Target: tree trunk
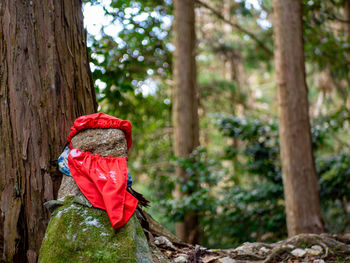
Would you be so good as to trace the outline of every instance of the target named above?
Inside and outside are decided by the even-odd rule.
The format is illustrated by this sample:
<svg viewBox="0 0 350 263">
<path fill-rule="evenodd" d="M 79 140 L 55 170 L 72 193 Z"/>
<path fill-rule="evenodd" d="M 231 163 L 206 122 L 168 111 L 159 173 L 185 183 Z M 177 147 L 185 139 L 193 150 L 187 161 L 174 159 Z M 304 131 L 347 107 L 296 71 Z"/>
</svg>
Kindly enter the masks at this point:
<svg viewBox="0 0 350 263">
<path fill-rule="evenodd" d="M 321 216 L 318 189 L 318 185 L 313 156 L 308 108 L 307 88 L 305 80 L 305 70 L 302 33 L 302 24 L 301 1 L 289 0 L 273 0 L 274 16 L 274 25 L 275 59 L 277 90 L 279 113 L 279 127 L 282 165 L 284 184 L 288 233 L 291 236 L 301 233 L 319 233 L 324 231 L 323 224 Z"/>
<path fill-rule="evenodd" d="M 345 35 L 348 39 L 350 36 L 350 0 L 345 0 L 344 15 L 345 22 L 344 24 L 345 34 Z"/>
<path fill-rule="evenodd" d="M 0 186 L 0 261 L 11 262 L 36 262 L 37 256 L 49 217 L 48 213 L 42 203 L 54 199 L 57 194 L 61 176 L 56 170 L 55 161 L 62 150 L 74 119 L 78 116 L 96 111 L 96 105 L 86 45 L 86 33 L 83 28 L 83 19 L 80 0 L 53 0 L 43 2 L 38 0 L 25 1 L 15 0 L 3 0 L 0 4 L 0 131 L 0 165 L 1 169 Z"/>
<path fill-rule="evenodd" d="M 174 41 L 176 50 L 174 56 L 174 80 L 173 101 L 174 133 L 174 147 L 175 155 L 182 158 L 187 157 L 199 144 L 198 111 L 196 72 L 196 60 L 195 62 L 196 50 L 195 22 L 194 1 L 190 0 L 174 0 Z M 186 216 L 184 222 L 178 222 L 176 225 L 176 233 L 180 239 L 187 242 L 194 243 L 198 240 L 198 216 L 193 213 Z M 176 167 L 176 176 L 186 181 L 186 172 L 179 167 Z M 183 193 L 178 185 L 175 193 L 175 197 L 179 197 L 189 193 Z"/>
</svg>

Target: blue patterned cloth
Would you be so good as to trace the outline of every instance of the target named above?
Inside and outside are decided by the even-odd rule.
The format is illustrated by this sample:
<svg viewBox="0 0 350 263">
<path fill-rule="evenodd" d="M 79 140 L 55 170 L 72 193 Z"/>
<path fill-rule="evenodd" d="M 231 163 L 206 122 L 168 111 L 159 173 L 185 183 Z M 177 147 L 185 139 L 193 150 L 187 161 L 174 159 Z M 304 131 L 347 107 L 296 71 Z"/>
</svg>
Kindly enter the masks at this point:
<svg viewBox="0 0 350 263">
<path fill-rule="evenodd" d="M 68 146 L 66 146 L 64 150 L 61 154 L 58 159 L 58 167 L 59 171 L 68 176 L 71 176 L 71 173 L 68 166 L 68 157 L 70 150 Z"/>
<path fill-rule="evenodd" d="M 58 167 L 59 171 L 68 176 L 71 176 L 71 173 L 68 166 L 68 156 L 70 152 L 70 150 L 68 146 L 66 146 L 64 150 L 60 156 L 59 155 L 58 162 Z M 133 180 L 130 174 L 128 174 L 127 185 L 129 187 L 131 187 L 133 183 Z"/>
<path fill-rule="evenodd" d="M 133 180 L 130 174 L 128 174 L 127 183 L 127 187 L 131 187 L 133 183 Z"/>
</svg>

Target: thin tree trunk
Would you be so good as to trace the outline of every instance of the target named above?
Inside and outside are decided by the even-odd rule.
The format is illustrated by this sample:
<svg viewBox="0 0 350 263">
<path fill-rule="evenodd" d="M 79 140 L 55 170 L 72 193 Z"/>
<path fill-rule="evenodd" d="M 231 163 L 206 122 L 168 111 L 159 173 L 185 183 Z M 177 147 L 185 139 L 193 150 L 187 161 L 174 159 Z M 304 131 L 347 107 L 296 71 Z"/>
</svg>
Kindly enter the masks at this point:
<svg viewBox="0 0 350 263">
<path fill-rule="evenodd" d="M 83 28 L 83 19 L 80 0 L 59 0 L 39 1 L 3 0 L 0 4 L 0 141 L 1 148 L 0 155 L 1 174 L 0 179 L 0 261 L 11 262 L 36 262 L 42 239 L 50 216 L 42 204 L 46 201 L 54 199 L 57 193 L 61 178 L 56 169 L 55 162 L 65 143 L 70 127 L 77 116 L 96 111 L 96 105 L 86 45 L 86 33 Z"/>
<path fill-rule="evenodd" d="M 318 185 L 312 150 L 312 143 L 309 118 L 309 110 L 305 77 L 304 53 L 303 48 L 301 1 L 291 0 L 273 0 L 274 14 L 275 61 L 278 103 L 279 108 L 280 136 L 281 154 L 284 184 L 288 232 L 289 236 L 295 235 L 301 233 L 320 233 L 324 231 L 323 224 L 321 216 L 318 189 Z"/>
<path fill-rule="evenodd" d="M 344 17 L 345 23 L 343 23 L 345 40 L 346 41 L 350 42 L 350 0 L 345 0 L 344 13 Z M 345 87 L 339 82 L 336 79 L 332 78 L 333 81 L 335 85 L 341 92 L 345 90 L 347 91 L 346 87 Z M 348 104 L 347 92 L 345 92 L 346 96 L 344 96 L 344 104 L 349 107 Z M 346 82 L 349 87 L 350 83 L 350 73 L 348 70 L 348 75 L 346 81 Z M 347 60 L 349 60 L 349 54 L 344 54 Z"/>
<path fill-rule="evenodd" d="M 196 72 L 196 64 L 195 60 L 196 52 L 195 20 L 194 5 L 194 1 L 190 0 L 174 0 L 174 41 L 176 50 L 174 56 L 174 89 L 173 93 L 174 139 L 174 147 L 175 155 L 183 158 L 188 156 L 199 144 L 198 111 Z M 198 241 L 198 216 L 194 213 L 186 216 L 184 222 L 178 222 L 176 225 L 176 233 L 180 239 L 187 242 L 194 243 Z M 180 167 L 176 167 L 176 176 L 186 181 L 186 173 Z M 179 197 L 189 193 L 183 193 L 178 185 L 174 196 Z"/>
<path fill-rule="evenodd" d="M 344 15 L 345 22 L 344 24 L 345 34 L 345 35 L 348 39 L 350 36 L 350 0 L 345 0 Z"/>
</svg>

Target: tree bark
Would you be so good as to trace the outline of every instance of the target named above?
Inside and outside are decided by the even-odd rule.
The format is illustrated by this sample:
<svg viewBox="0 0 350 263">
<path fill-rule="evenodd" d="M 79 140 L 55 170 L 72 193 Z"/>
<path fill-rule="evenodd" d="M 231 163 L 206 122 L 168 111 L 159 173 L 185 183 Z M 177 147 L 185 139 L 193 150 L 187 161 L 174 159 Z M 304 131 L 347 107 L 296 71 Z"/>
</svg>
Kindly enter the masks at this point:
<svg viewBox="0 0 350 263">
<path fill-rule="evenodd" d="M 198 111 L 198 102 L 196 74 L 196 63 L 195 59 L 196 55 L 195 15 L 194 8 L 194 1 L 190 0 L 174 0 L 174 41 L 176 49 L 174 55 L 174 79 L 173 102 L 174 134 L 174 147 L 175 155 L 182 158 L 186 158 L 199 144 Z M 198 242 L 198 215 L 192 213 L 184 218 L 184 222 L 178 222 L 176 225 L 176 233 L 181 240 L 191 243 Z M 186 181 L 187 180 L 185 171 L 176 166 L 176 176 Z M 189 193 L 183 193 L 178 185 L 175 193 L 175 197 L 179 197 Z"/>
<path fill-rule="evenodd" d="M 36 262 L 42 239 L 50 216 L 42 204 L 46 201 L 55 199 L 62 176 L 56 171 L 55 161 L 62 150 L 74 119 L 79 116 L 97 111 L 86 45 L 86 33 L 83 28 L 83 19 L 80 0 L 51 0 L 43 2 L 38 0 L 25 1 L 17 0 L 3 0 L 0 4 L 0 141 L 1 148 L 0 155 L 1 176 L 0 181 L 0 261 L 11 262 Z"/>
<path fill-rule="evenodd" d="M 278 105 L 279 111 L 279 127 L 282 165 L 286 206 L 287 224 L 289 237 L 301 233 L 320 233 L 324 231 L 323 223 L 321 217 L 319 196 L 318 191 L 318 185 L 312 150 L 312 142 L 308 109 L 309 110 L 307 94 L 308 93 L 305 78 L 305 70 L 302 31 L 303 33 L 302 22 L 301 1 L 289 0 L 273 0 L 274 16 L 274 25 L 275 59 Z"/>
<path fill-rule="evenodd" d="M 345 0 L 344 15 L 345 22 L 344 25 L 345 35 L 348 39 L 350 36 L 350 0 Z"/>
</svg>

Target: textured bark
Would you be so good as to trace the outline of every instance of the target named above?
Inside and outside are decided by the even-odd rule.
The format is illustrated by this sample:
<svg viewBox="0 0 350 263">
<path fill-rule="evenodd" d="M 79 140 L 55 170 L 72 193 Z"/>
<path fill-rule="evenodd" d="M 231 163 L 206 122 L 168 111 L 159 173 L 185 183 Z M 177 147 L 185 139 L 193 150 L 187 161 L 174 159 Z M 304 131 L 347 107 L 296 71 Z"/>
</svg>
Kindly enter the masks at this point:
<svg viewBox="0 0 350 263">
<path fill-rule="evenodd" d="M 0 261 L 17 262 L 36 262 L 37 256 L 49 217 L 47 210 L 43 206 L 43 202 L 55 198 L 62 177 L 56 170 L 55 161 L 62 150 L 74 119 L 80 115 L 95 112 L 96 104 L 89 65 L 86 44 L 86 33 L 83 28 L 83 20 L 80 0 L 51 0 L 43 2 L 38 0 L 25 1 L 17 0 L 3 0 L 0 4 L 0 131 L 0 165 L 1 169 L 0 184 L 1 201 L 0 206 Z"/>
<path fill-rule="evenodd" d="M 290 236 L 301 233 L 319 233 L 324 231 L 320 210 L 320 204 L 318 192 L 318 186 L 312 150 L 312 142 L 310 128 L 308 99 L 307 96 L 307 88 L 305 80 L 305 70 L 303 46 L 302 33 L 302 24 L 301 1 L 289 0 L 273 0 L 274 14 L 275 61 L 278 103 L 279 110 L 281 155 L 284 184 L 288 233 Z"/>
<path fill-rule="evenodd" d="M 186 157 L 199 145 L 198 110 L 198 101 L 196 77 L 196 64 L 195 60 L 196 54 L 195 18 L 194 9 L 194 1 L 190 0 L 174 0 L 174 42 L 176 50 L 174 56 L 174 80 L 173 101 L 174 131 L 174 147 L 175 155 L 179 157 Z M 184 222 L 178 222 L 176 226 L 176 233 L 180 239 L 187 242 L 194 243 L 198 240 L 198 216 L 195 214 L 186 215 Z M 176 176 L 183 178 L 186 182 L 186 173 L 180 167 L 176 167 Z M 178 186 L 174 196 L 179 197 L 184 194 L 191 194 L 180 192 L 180 186 Z"/>
</svg>

